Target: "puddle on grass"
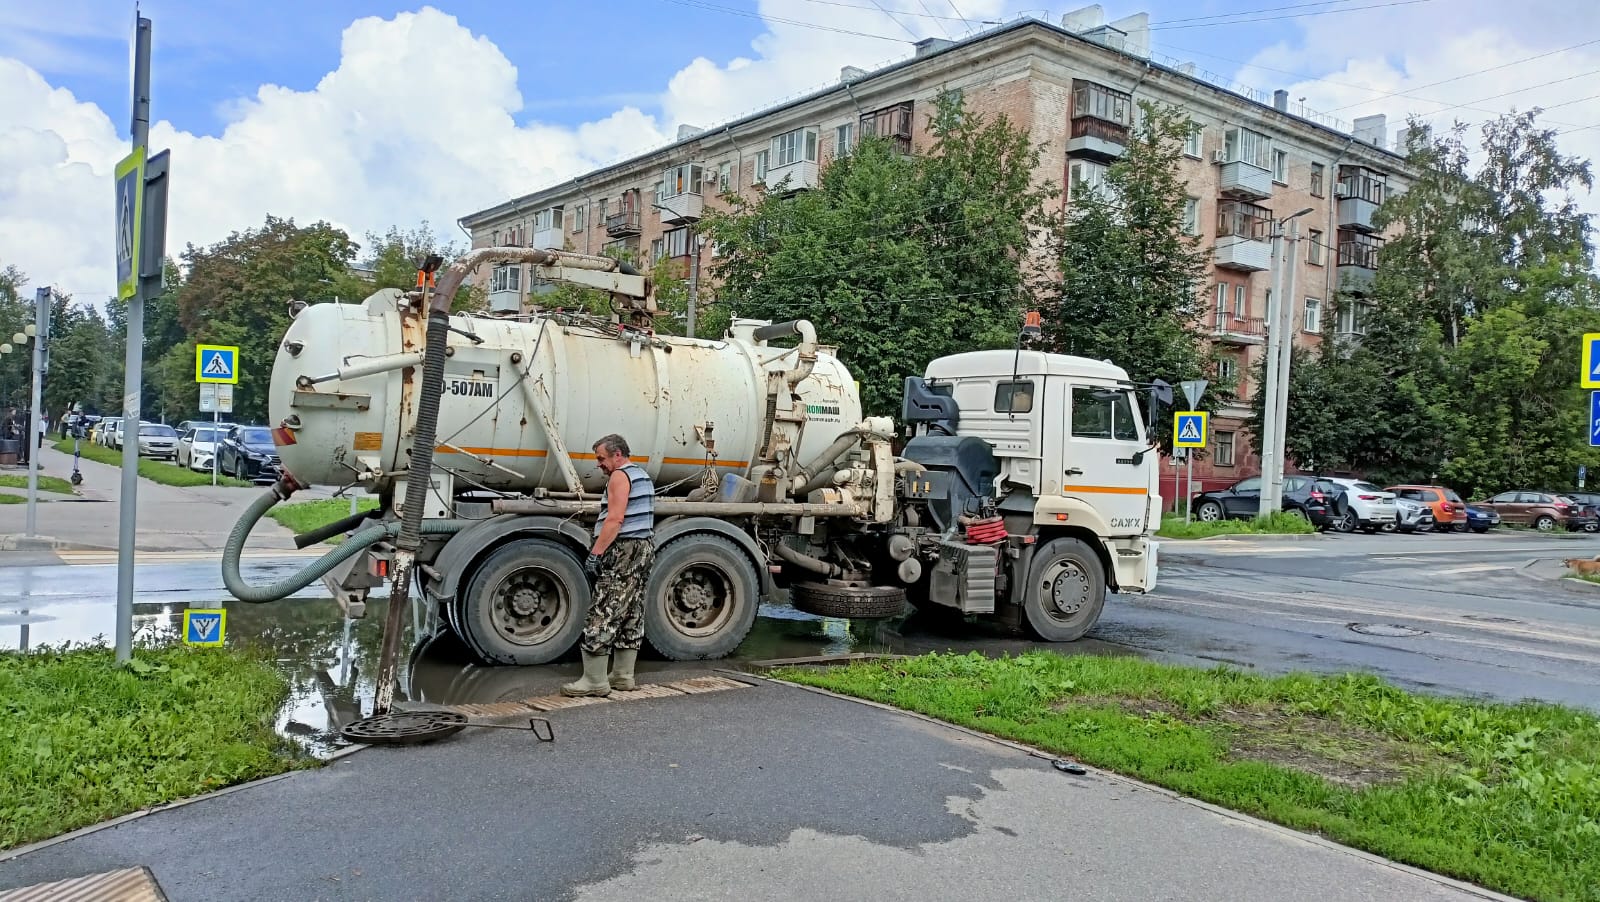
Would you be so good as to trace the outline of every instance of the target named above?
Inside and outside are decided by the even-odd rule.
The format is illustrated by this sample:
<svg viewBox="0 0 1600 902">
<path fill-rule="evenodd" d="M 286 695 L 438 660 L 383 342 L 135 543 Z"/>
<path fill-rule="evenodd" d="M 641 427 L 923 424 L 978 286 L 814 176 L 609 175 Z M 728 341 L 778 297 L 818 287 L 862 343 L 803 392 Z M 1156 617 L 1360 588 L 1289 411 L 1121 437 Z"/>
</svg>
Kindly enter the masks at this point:
<svg viewBox="0 0 1600 902">
<path fill-rule="evenodd" d="M 374 598 L 362 619 L 349 620 L 331 598 L 299 597 L 262 605 L 184 598 L 134 604 L 135 643 L 177 641 L 184 608 L 224 607 L 227 611 L 227 643 L 263 653 L 289 683 L 289 697 L 277 717 L 276 729 L 311 754 L 323 757 L 348 744 L 339 735 L 340 727 L 371 712 L 387 601 Z M 676 671 L 704 673 L 708 668 L 736 668 L 762 661 L 859 653 L 916 654 L 933 651 L 1020 653 L 1042 645 L 983 623 L 963 624 L 916 615 L 892 620 L 856 621 L 816 617 L 782 604 L 764 604 L 748 637 L 731 657 L 720 661 L 670 662 L 645 651 L 637 667 L 643 679 L 667 678 Z M 552 664 L 534 667 L 486 667 L 472 663 L 457 641 L 445 636 L 415 645 L 413 635 L 430 636 L 434 628 L 424 606 L 413 599 L 402 647 L 412 651 L 400 661 L 396 701 L 433 704 L 490 703 L 553 693 L 579 673 L 577 649 Z M 0 650 L 69 642 L 109 641 L 115 606 L 114 597 L 82 598 L 64 592 L 30 599 L 0 598 Z M 1090 640 L 1055 648 L 1076 653 L 1127 654 L 1129 650 Z"/>
</svg>

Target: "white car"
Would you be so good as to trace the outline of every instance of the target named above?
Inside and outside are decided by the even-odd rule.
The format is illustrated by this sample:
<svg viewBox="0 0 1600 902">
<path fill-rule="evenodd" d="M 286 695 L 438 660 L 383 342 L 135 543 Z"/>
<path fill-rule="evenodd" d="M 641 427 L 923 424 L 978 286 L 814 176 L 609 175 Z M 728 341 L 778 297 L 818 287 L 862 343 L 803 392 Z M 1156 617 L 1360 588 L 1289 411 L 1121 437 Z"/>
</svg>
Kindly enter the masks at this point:
<svg viewBox="0 0 1600 902">
<path fill-rule="evenodd" d="M 1371 533 L 1397 524 L 1396 495 L 1364 480 L 1341 477 L 1324 477 L 1325 481 L 1333 483 L 1344 489 L 1344 497 L 1348 506 L 1343 518 L 1333 524 L 1333 528 L 1342 532 L 1351 532 L 1358 528 Z"/>
<path fill-rule="evenodd" d="M 203 426 L 196 426 L 186 431 L 179 440 L 177 448 L 177 463 L 192 470 L 208 472 L 213 469 L 217 446 L 216 436 L 220 434 L 208 423 Z"/>
</svg>

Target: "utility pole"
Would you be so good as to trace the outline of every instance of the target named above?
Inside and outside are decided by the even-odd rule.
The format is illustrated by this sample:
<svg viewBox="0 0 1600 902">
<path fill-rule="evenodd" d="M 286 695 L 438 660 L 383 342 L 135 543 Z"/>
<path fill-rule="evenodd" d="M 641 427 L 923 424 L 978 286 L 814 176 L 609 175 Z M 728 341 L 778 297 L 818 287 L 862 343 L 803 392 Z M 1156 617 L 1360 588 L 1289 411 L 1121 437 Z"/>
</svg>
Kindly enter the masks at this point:
<svg viewBox="0 0 1600 902">
<path fill-rule="evenodd" d="M 1314 211 L 1308 207 L 1280 221 L 1273 232 L 1274 252 L 1274 283 L 1268 314 L 1265 365 L 1266 381 L 1263 402 L 1263 434 L 1257 437 L 1261 444 L 1262 489 L 1259 513 L 1264 516 L 1281 510 L 1283 475 L 1285 465 L 1283 420 L 1287 417 L 1288 373 L 1293 344 L 1292 315 L 1296 260 L 1294 248 L 1298 234 L 1297 218 Z M 1290 238 L 1285 239 L 1284 226 L 1291 226 Z"/>
<path fill-rule="evenodd" d="M 691 262 L 689 278 L 686 324 L 686 335 L 691 338 L 696 336 L 697 291 L 700 266 L 701 244 L 701 238 L 691 224 L 689 239 L 693 255 Z"/>
<path fill-rule="evenodd" d="M 30 538 L 37 536 L 37 505 L 42 391 L 53 290 L 47 286 L 36 289 L 33 348 L 33 367 L 30 396 L 30 411 L 23 449 L 28 454 L 27 499 L 25 535 Z"/>
</svg>

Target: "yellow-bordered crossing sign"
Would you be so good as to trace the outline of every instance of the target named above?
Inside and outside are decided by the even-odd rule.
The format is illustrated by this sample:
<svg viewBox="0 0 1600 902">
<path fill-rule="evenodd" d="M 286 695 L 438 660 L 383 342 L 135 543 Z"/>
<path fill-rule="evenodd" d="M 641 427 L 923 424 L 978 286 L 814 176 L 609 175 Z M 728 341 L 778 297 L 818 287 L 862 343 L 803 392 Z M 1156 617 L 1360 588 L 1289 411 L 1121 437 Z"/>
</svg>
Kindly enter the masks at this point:
<svg viewBox="0 0 1600 902">
<path fill-rule="evenodd" d="M 1175 411 L 1173 432 L 1175 448 L 1203 448 L 1208 444 L 1209 426 L 1209 413 L 1201 411 Z"/>
<path fill-rule="evenodd" d="M 195 382 L 200 383 L 225 383 L 236 384 L 239 380 L 239 348 L 235 346 L 218 346 L 201 344 L 196 347 Z"/>
</svg>

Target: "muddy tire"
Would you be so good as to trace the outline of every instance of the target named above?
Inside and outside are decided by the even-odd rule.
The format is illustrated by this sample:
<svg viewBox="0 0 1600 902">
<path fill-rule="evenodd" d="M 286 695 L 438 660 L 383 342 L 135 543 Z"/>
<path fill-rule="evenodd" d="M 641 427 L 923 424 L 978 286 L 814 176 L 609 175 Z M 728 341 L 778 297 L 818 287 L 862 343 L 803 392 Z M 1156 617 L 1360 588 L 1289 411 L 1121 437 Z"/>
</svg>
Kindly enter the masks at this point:
<svg viewBox="0 0 1600 902">
<path fill-rule="evenodd" d="M 1095 625 L 1103 609 L 1106 591 L 1105 573 L 1101 560 L 1092 548 L 1078 539 L 1060 538 L 1047 543 L 1036 552 L 1028 576 L 1029 582 L 1023 600 L 1024 615 L 1032 632 L 1041 639 L 1052 642 L 1066 642 L 1078 640 Z"/>
<path fill-rule="evenodd" d="M 547 663 L 561 656 L 577 642 L 585 623 L 591 600 L 589 583 L 576 556 L 561 545 L 545 539 L 527 538 L 507 543 L 491 553 L 473 573 L 454 613 L 453 624 L 463 641 L 483 663 L 492 664 L 536 665 Z"/>
<path fill-rule="evenodd" d="M 801 611 L 823 617 L 849 619 L 884 619 L 898 616 L 904 612 L 907 602 L 907 593 L 902 587 L 888 586 L 848 588 L 816 583 L 803 582 L 794 584 L 790 589 L 792 606 Z"/>
<path fill-rule="evenodd" d="M 646 641 L 667 659 L 683 661 L 720 658 L 732 653 L 751 631 L 758 610 L 761 591 L 756 568 L 744 551 L 728 538 L 707 534 L 691 534 L 673 540 L 658 551 L 645 594 L 643 616 Z"/>
</svg>

